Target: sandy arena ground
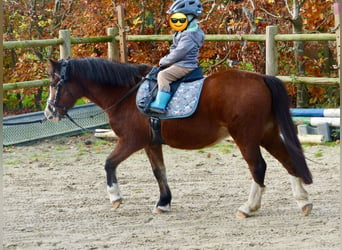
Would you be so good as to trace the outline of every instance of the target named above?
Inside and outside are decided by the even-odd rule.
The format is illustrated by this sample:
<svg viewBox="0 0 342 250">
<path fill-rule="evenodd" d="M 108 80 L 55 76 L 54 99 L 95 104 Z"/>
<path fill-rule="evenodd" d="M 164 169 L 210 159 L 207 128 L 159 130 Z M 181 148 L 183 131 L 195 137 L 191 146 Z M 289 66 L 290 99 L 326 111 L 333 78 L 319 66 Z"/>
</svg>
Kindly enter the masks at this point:
<svg viewBox="0 0 342 250">
<path fill-rule="evenodd" d="M 119 166 L 118 177 L 125 200 L 118 210 L 112 209 L 106 191 L 104 161 L 115 143 L 102 140 L 89 135 L 78 137 L 62 137 L 43 141 L 24 146 L 4 147 L 3 157 L 4 173 L 4 249 L 181 249 L 325 249 L 341 249 L 340 228 L 340 145 L 328 146 L 317 145 L 304 147 L 306 157 L 312 160 L 308 162 L 314 178 L 314 184 L 306 186 L 314 203 L 314 207 L 310 216 L 304 217 L 293 199 L 288 175 L 275 159 L 264 153 L 268 168 L 266 176 L 266 191 L 263 197 L 261 209 L 252 217 L 245 219 L 235 218 L 236 209 L 247 200 L 251 182 L 251 177 L 246 164 L 236 146 L 230 141 L 203 150 L 185 151 L 164 146 L 164 153 L 169 183 L 173 196 L 172 211 L 164 214 L 153 214 L 152 210 L 159 195 L 158 187 L 143 151 L 137 152 Z"/>
</svg>

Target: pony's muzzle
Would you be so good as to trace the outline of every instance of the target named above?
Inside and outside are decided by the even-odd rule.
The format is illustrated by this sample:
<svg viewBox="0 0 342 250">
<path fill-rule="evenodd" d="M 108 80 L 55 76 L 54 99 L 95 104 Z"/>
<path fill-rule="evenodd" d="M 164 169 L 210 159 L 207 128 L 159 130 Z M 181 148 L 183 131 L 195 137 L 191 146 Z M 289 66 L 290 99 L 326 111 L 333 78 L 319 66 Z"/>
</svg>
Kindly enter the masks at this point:
<svg viewBox="0 0 342 250">
<path fill-rule="evenodd" d="M 54 107 L 53 108 L 51 104 L 47 104 L 47 105 L 44 111 L 44 116 L 45 116 L 47 120 L 52 121 L 60 121 L 61 119 L 60 115 L 58 113 Z"/>
</svg>

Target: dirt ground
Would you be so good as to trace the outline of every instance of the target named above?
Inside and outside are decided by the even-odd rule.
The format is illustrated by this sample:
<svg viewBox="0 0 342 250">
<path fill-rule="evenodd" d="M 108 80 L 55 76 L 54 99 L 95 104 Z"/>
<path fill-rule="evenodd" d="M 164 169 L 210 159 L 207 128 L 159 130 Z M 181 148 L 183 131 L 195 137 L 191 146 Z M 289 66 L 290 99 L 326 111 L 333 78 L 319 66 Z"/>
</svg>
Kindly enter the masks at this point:
<svg viewBox="0 0 342 250">
<path fill-rule="evenodd" d="M 319 145 L 304 145 L 304 150 L 314 178 L 314 184 L 306 186 L 314 204 L 311 215 L 306 217 L 302 215 L 292 196 L 288 175 L 278 162 L 264 152 L 268 168 L 266 176 L 266 191 L 263 197 L 261 209 L 252 217 L 245 219 L 236 218 L 235 213 L 238 207 L 247 200 L 251 182 L 251 178 L 247 166 L 233 142 L 226 142 L 203 150 L 185 151 L 164 146 L 164 153 L 169 183 L 173 196 L 172 211 L 164 214 L 153 214 L 152 210 L 159 195 L 158 187 L 143 151 L 137 152 L 119 166 L 118 175 L 121 190 L 124 196 L 124 202 L 118 210 L 112 209 L 106 191 L 104 162 L 115 142 L 110 142 L 88 135 L 80 137 L 63 137 L 46 140 L 23 146 L 13 146 L 4 148 L 3 156 L 4 174 L 4 249 L 256 249 L 341 249 L 340 230 L 340 145 L 325 146 Z"/>
</svg>

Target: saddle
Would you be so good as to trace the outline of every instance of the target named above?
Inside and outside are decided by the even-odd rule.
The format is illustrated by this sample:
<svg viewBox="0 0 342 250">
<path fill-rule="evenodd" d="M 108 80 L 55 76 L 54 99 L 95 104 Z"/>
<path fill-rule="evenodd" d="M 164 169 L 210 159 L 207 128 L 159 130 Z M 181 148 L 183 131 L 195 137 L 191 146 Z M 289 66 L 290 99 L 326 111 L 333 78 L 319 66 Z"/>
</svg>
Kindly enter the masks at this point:
<svg viewBox="0 0 342 250">
<path fill-rule="evenodd" d="M 145 115 L 162 119 L 181 118 L 187 117 L 192 115 L 195 111 L 197 107 L 204 80 L 201 67 L 199 67 L 190 72 L 182 78 L 170 84 L 171 91 L 171 98 L 166 108 L 167 112 L 164 114 L 159 114 L 152 112 L 149 110 L 151 102 L 154 100 L 158 92 L 157 75 L 161 69 L 158 67 L 153 67 L 151 71 L 147 74 L 140 86 L 136 98 L 136 104 L 139 111 Z"/>
</svg>

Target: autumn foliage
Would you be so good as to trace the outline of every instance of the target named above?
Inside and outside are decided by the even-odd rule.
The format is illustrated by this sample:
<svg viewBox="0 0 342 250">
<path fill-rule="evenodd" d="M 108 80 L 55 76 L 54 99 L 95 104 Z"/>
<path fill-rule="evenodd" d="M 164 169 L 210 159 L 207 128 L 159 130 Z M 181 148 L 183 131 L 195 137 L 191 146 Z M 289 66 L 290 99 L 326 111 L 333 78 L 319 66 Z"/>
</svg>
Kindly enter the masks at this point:
<svg viewBox="0 0 342 250">
<path fill-rule="evenodd" d="M 117 19 L 116 6 L 122 3 L 125 7 L 126 34 L 171 34 L 171 30 L 168 25 L 166 11 L 173 0 L 148 1 L 144 0 L 132 1 L 124 0 L 120 1 L 110 0 L 93 1 L 87 0 L 20 0 L 14 1 L 4 0 L 4 41 L 28 40 L 57 38 L 59 29 L 70 29 L 73 37 L 106 36 L 106 27 L 117 27 Z M 330 32 L 334 25 L 334 18 L 332 8 L 333 0 L 306 0 L 298 1 L 278 0 L 203 0 L 204 13 L 201 18 L 201 26 L 206 34 L 264 34 L 267 25 L 279 25 L 279 33 L 292 33 L 294 25 L 300 21 L 303 33 L 309 33 Z M 265 49 L 263 43 L 253 42 L 206 42 L 200 53 L 200 63 L 207 75 L 230 67 L 235 67 L 265 73 Z M 293 42 L 279 42 L 278 51 L 280 55 L 279 62 L 279 75 L 297 75 L 297 60 L 304 62 L 306 76 L 319 76 L 336 77 L 337 71 L 331 66 L 336 63 L 336 42 L 330 42 L 305 42 L 303 57 L 295 58 L 293 48 Z M 51 47 L 4 50 L 4 83 L 48 78 L 46 71 L 48 58 L 59 58 L 58 47 Z M 45 103 L 46 95 L 46 88 L 34 88 L 4 92 L 4 108 L 7 113 L 16 112 L 20 107 L 29 110 L 40 110 Z M 145 63 L 156 65 L 161 57 L 167 53 L 170 46 L 170 42 L 128 42 L 128 61 L 132 63 Z M 310 106 L 320 106 L 324 105 L 337 106 L 339 98 L 336 89 L 309 86 Z M 107 57 L 107 45 L 104 43 L 73 45 L 72 49 L 73 57 L 84 57 L 88 56 Z M 295 95 L 295 86 L 290 84 L 288 88 L 291 94 Z M 298 16 L 295 15 L 296 7 L 295 3 L 300 5 Z"/>
</svg>

